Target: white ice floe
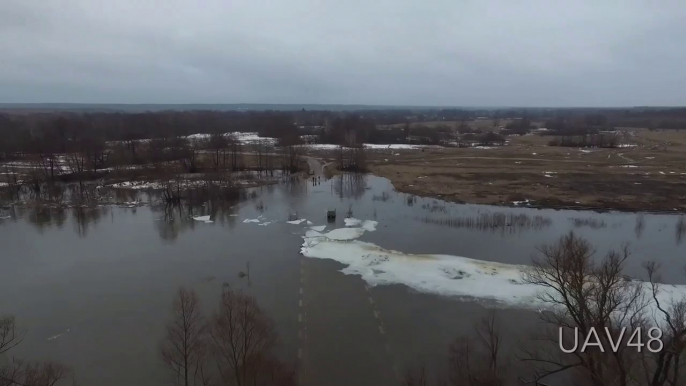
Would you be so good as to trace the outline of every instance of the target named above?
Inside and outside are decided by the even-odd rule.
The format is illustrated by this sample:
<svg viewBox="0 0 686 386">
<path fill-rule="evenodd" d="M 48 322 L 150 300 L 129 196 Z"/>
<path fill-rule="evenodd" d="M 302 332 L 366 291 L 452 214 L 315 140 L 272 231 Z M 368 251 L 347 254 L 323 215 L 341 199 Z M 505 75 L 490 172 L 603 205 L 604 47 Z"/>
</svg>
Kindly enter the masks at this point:
<svg viewBox="0 0 686 386">
<path fill-rule="evenodd" d="M 452 296 L 465 296 L 496 300 L 512 304 L 532 304 L 535 300 L 537 287 L 521 283 L 521 275 L 526 267 L 488 262 L 455 256 L 441 255 L 414 255 L 382 248 L 374 244 L 355 240 L 364 232 L 359 228 L 335 229 L 327 234 L 309 233 L 305 236 L 301 251 L 303 255 L 312 258 L 331 259 L 347 265 L 342 271 L 347 274 L 358 274 L 370 285 L 403 284 L 419 291 Z M 363 232 L 346 232 L 345 243 L 330 236 L 344 231 L 357 231 Z"/>
<path fill-rule="evenodd" d="M 345 220 L 344 218 L 345 225 L 348 227 L 359 227 L 367 231 L 374 231 L 376 230 L 376 226 L 379 222 L 368 220 L 364 220 L 364 221 L 354 218 L 346 218 Z"/>
<path fill-rule="evenodd" d="M 345 218 L 344 220 L 345 226 L 350 227 L 357 226 L 361 224 L 362 222 L 363 221 L 355 218 Z"/>
<path fill-rule="evenodd" d="M 552 178 L 553 176 L 548 174 L 544 174 L 544 177 Z"/>
<path fill-rule="evenodd" d="M 261 221 L 258 219 L 244 219 L 243 223 L 258 223 Z"/>
<path fill-rule="evenodd" d="M 353 240 L 358 238 L 364 234 L 365 230 L 361 228 L 338 228 L 340 229 L 335 229 L 327 233 L 322 235 L 326 240 L 337 241 L 342 241 Z"/>
<path fill-rule="evenodd" d="M 208 223 L 213 223 L 212 219 L 211 221 L 210 218 L 212 216 L 208 215 L 204 215 L 206 216 L 199 216 L 193 217 L 193 220 Z"/>
<path fill-rule="evenodd" d="M 313 225 L 313 223 L 312 222 L 308 220 L 306 223 L 308 225 Z"/>
<path fill-rule="evenodd" d="M 307 231 L 300 251 L 305 257 L 335 260 L 347 266 L 342 273 L 360 275 L 369 285 L 403 284 L 418 291 L 442 295 L 463 297 L 470 299 L 495 301 L 508 306 L 539 309 L 546 306 L 537 298 L 545 288 L 541 286 L 525 283 L 522 279 L 531 267 L 523 265 L 506 264 L 479 260 L 459 256 L 428 254 L 410 254 L 383 248 L 372 243 L 355 240 L 365 232 L 360 228 L 341 228 L 325 234 L 312 230 Z M 669 304 L 670 299 L 677 299 L 686 296 L 686 285 L 662 285 L 657 298 L 665 304 Z M 640 282 L 649 299 L 651 295 L 648 283 Z M 648 314 L 659 317 L 655 305 L 648 309 Z"/>
<path fill-rule="evenodd" d="M 258 226 L 267 226 L 273 223 L 272 221 L 268 221 L 263 223 L 258 224 Z"/>
<path fill-rule="evenodd" d="M 310 229 L 315 231 L 320 232 L 324 231 L 326 227 L 326 225 L 322 225 L 318 226 L 311 226 Z"/>
<path fill-rule="evenodd" d="M 302 223 L 303 222 L 308 221 L 305 219 L 299 219 L 297 220 L 287 221 L 288 224 L 298 225 Z"/>
</svg>

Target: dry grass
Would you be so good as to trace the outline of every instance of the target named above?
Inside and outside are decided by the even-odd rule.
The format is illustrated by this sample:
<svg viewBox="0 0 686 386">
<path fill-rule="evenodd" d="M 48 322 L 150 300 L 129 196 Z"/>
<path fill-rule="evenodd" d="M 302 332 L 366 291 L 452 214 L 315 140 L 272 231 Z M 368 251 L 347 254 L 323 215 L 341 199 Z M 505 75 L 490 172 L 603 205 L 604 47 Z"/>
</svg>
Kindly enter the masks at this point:
<svg viewBox="0 0 686 386">
<path fill-rule="evenodd" d="M 514 201 L 533 200 L 536 205 L 551 207 L 580 207 L 604 209 L 671 211 L 686 211 L 686 132 L 651 132 L 646 129 L 627 132 L 626 139 L 638 146 L 630 148 L 608 149 L 581 149 L 546 146 L 550 137 L 531 136 L 511 137 L 508 146 L 490 149 L 469 149 L 449 148 L 420 151 L 377 151 L 370 154 L 370 169 L 374 174 L 389 178 L 398 190 L 425 196 L 434 196 L 453 201 L 492 204 L 510 204 Z"/>
</svg>

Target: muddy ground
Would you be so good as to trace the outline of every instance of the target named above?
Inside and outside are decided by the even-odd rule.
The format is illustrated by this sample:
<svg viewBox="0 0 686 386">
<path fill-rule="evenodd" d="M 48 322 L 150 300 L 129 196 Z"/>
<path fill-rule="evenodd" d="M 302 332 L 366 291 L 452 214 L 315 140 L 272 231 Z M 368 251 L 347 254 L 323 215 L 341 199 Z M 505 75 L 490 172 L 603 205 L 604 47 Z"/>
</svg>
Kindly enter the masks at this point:
<svg viewBox="0 0 686 386">
<path fill-rule="evenodd" d="M 455 202 L 561 208 L 586 208 L 602 210 L 653 211 L 686 212 L 686 132 L 634 130 L 629 133 L 627 144 L 636 146 L 613 149 L 587 149 L 546 146 L 551 137 L 533 136 L 511 137 L 507 146 L 488 148 L 429 148 L 423 150 L 388 150 L 369 152 L 369 168 L 372 173 L 390 179 L 397 190 L 418 195 L 435 197 Z"/>
</svg>

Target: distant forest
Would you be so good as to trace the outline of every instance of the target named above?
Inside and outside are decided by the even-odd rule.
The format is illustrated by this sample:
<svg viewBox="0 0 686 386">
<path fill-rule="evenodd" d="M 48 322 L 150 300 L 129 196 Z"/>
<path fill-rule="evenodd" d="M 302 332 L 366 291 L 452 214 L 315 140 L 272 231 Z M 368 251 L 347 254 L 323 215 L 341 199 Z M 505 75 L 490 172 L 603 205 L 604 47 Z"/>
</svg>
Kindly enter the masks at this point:
<svg viewBox="0 0 686 386">
<path fill-rule="evenodd" d="M 549 129 L 548 135 L 583 135 L 617 127 L 626 127 L 679 130 L 686 128 L 686 108 L 574 109 L 390 109 L 338 111 L 326 110 L 262 111 L 174 110 L 139 112 L 89 112 L 76 109 L 44 111 L 45 106 L 39 106 L 40 111 L 15 105 L 9 110 L 5 104 L 5 110 L 0 110 L 0 159 L 15 153 L 41 153 L 48 149 L 52 152 L 67 152 L 72 143 L 98 147 L 109 141 L 129 141 L 141 139 L 166 139 L 199 133 L 256 132 L 261 136 L 282 139 L 289 138 L 289 144 L 306 135 L 314 142 L 355 146 L 362 143 L 407 143 L 412 136 L 435 144 L 445 136 L 439 135 L 456 132 L 469 133 L 466 122 L 481 119 L 506 120 L 510 122 L 500 133 L 505 135 L 524 134 L 535 128 L 534 122 Z M 433 122 L 432 127 L 422 126 L 422 122 Z"/>
</svg>

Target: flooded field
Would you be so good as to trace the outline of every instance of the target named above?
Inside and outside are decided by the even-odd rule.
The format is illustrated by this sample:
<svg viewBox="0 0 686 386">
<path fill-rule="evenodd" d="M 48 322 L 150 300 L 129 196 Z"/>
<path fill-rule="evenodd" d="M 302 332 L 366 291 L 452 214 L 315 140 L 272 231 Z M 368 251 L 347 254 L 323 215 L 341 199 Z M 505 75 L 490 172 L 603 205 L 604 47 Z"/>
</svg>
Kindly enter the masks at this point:
<svg viewBox="0 0 686 386">
<path fill-rule="evenodd" d="M 299 366 L 304 384 L 352 384 L 393 385 L 406 367 L 419 363 L 441 367 L 450 340 L 467 330 L 490 308 L 498 308 L 513 336 L 535 328 L 537 317 L 530 304 L 522 304 L 513 289 L 519 265 L 528 265 L 537 248 L 573 231 L 592 242 L 599 255 L 627 243 L 631 252 L 625 274 L 643 279 L 642 263 L 648 259 L 660 262 L 663 283 L 686 285 L 686 226 L 682 216 L 545 210 L 454 204 L 395 192 L 388 180 L 374 176 L 344 175 L 317 184 L 305 180 L 250 189 L 233 203 L 202 202 L 192 207 L 166 207 L 154 196 L 142 191 L 112 190 L 113 204 L 84 208 L 14 206 L 0 209 L 0 290 L 0 309 L 16 316 L 28 335 L 16 353 L 38 359 L 56 359 L 72 366 L 82 384 L 162 384 L 169 379 L 160 359 L 159 348 L 174 292 L 181 285 L 197 290 L 206 309 L 213 309 L 224 284 L 252 293 L 276 323 L 281 337 L 279 352 L 284 359 Z M 334 220 L 326 219 L 329 209 L 337 212 Z M 249 266 L 249 278 L 238 274 Z"/>
</svg>

